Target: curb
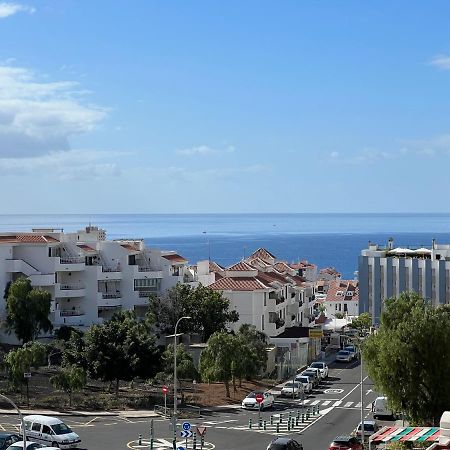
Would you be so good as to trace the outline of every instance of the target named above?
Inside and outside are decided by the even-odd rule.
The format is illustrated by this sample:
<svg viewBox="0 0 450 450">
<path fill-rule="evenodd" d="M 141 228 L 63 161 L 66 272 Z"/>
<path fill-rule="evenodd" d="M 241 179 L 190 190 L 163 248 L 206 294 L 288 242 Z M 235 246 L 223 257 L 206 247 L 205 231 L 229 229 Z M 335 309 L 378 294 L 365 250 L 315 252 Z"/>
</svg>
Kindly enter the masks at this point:
<svg viewBox="0 0 450 450">
<path fill-rule="evenodd" d="M 112 412 L 104 411 L 64 411 L 42 410 L 20 410 L 24 416 L 29 415 L 38 414 L 36 415 L 59 416 L 67 416 L 90 417 L 116 417 L 139 418 L 146 418 L 159 417 L 159 415 L 153 411 L 138 411 L 134 410 L 126 411 L 116 411 Z M 16 411 L 7 409 L 9 410 L 0 410 L 0 415 L 17 415 Z"/>
</svg>

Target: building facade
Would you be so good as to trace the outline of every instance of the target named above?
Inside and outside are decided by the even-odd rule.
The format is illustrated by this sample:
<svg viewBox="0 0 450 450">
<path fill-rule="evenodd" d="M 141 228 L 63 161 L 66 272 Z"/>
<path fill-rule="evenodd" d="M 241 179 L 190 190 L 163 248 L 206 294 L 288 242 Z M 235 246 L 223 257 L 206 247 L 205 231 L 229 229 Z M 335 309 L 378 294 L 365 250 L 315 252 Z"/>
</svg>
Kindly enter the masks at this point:
<svg viewBox="0 0 450 450">
<path fill-rule="evenodd" d="M 409 248 L 394 248 L 394 242 L 391 238 L 385 247 L 381 247 L 376 244 L 369 242 L 368 248 L 362 251 L 359 257 L 359 313 L 367 312 L 371 313 L 373 324 L 379 324 L 384 300 L 391 297 L 397 297 L 400 293 L 410 291 L 418 293 L 424 298 L 430 300 L 432 304 L 437 305 L 450 302 L 450 245 L 437 244 L 433 239 L 431 247 Z"/>
<path fill-rule="evenodd" d="M 111 317 L 114 312 L 121 309 L 134 310 L 138 316 L 143 316 L 147 310 L 148 298 L 151 294 L 160 294 L 180 282 L 188 282 L 192 278 L 186 260 L 174 252 L 163 252 L 159 250 L 146 248 L 143 239 L 117 240 L 106 240 L 106 231 L 90 226 L 75 233 L 65 233 L 61 230 L 51 229 L 35 229 L 29 233 L 0 233 L 0 289 L 3 293 L 7 284 L 22 276 L 30 279 L 32 286 L 50 292 L 52 297 L 51 320 L 55 328 L 64 325 L 83 327 L 88 327 Z M 6 318 L 5 302 L 0 302 L 0 319 Z"/>
</svg>

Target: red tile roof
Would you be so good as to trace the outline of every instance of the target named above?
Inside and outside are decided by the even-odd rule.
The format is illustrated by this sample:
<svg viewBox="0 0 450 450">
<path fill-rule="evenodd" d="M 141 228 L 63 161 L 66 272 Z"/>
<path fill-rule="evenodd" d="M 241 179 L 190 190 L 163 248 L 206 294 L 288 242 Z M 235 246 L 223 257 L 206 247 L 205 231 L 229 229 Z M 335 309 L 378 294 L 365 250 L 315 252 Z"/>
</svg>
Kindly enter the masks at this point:
<svg viewBox="0 0 450 450">
<path fill-rule="evenodd" d="M 259 248 L 253 253 L 252 254 L 248 259 L 253 259 L 257 257 L 263 260 L 263 261 L 270 262 L 276 258 L 275 256 L 265 249 L 263 248 Z"/>
<path fill-rule="evenodd" d="M 317 267 L 316 265 L 311 263 L 306 260 L 303 260 L 296 263 L 291 264 L 290 267 L 297 270 L 298 269 L 308 268 L 313 269 Z"/>
<path fill-rule="evenodd" d="M 17 235 L 12 235 L 0 236 L 0 243 L 34 243 L 41 244 L 56 243 L 61 242 L 53 237 L 47 235 L 33 234 L 19 234 Z"/>
<path fill-rule="evenodd" d="M 187 262 L 187 260 L 181 256 L 177 254 L 169 254 L 165 255 L 162 255 L 162 257 L 172 262 L 177 263 L 183 263 Z"/>
<path fill-rule="evenodd" d="M 288 266 L 285 262 L 277 262 L 273 267 L 277 270 L 281 272 L 288 272 L 292 271 L 292 268 Z"/>
<path fill-rule="evenodd" d="M 208 286 L 210 289 L 224 291 L 224 290 L 241 291 L 247 291 L 262 290 L 270 288 L 263 281 L 258 279 L 260 277 L 225 277 L 219 279 L 212 284 Z"/>
<path fill-rule="evenodd" d="M 255 267 L 259 267 L 263 268 L 270 267 L 270 264 L 258 257 L 249 259 L 246 260 L 249 264 Z"/>
<path fill-rule="evenodd" d="M 120 244 L 123 248 L 129 251 L 138 252 L 140 251 L 139 248 L 131 244 Z"/>
<path fill-rule="evenodd" d="M 228 271 L 253 271 L 257 270 L 256 268 L 251 266 L 251 265 L 244 261 L 242 261 L 238 263 L 231 266 L 226 269 Z"/>
<path fill-rule="evenodd" d="M 92 252 L 97 252 L 97 250 L 87 245 L 83 244 L 78 244 L 78 247 L 84 251 L 89 253 Z"/>
<path fill-rule="evenodd" d="M 337 302 L 348 301 L 359 301 L 359 291 L 358 282 L 353 280 L 336 280 L 331 282 L 327 293 L 326 300 L 328 302 L 339 301 Z"/>
<path fill-rule="evenodd" d="M 225 270 L 224 267 L 221 266 L 217 263 L 213 261 L 209 261 L 209 272 L 217 273 L 218 272 Z"/>
</svg>

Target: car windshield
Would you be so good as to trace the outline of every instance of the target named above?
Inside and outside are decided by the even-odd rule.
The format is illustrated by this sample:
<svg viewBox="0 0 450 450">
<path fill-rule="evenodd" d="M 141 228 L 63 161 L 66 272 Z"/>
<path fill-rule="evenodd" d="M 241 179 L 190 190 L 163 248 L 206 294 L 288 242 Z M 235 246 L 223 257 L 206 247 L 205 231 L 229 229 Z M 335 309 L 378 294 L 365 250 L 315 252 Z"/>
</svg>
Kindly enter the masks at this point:
<svg viewBox="0 0 450 450">
<path fill-rule="evenodd" d="M 257 394 L 256 392 L 252 392 L 248 394 L 246 398 L 256 398 L 256 394 Z"/>
<path fill-rule="evenodd" d="M 308 377 L 304 376 L 300 376 L 302 377 L 297 377 L 296 379 L 298 382 L 307 383 L 309 382 Z"/>
<path fill-rule="evenodd" d="M 319 362 L 314 362 L 316 363 L 312 363 L 311 366 L 312 368 L 316 368 L 320 369 L 324 368 L 324 364 Z"/>
<path fill-rule="evenodd" d="M 354 350 L 354 346 L 352 345 L 348 345 L 344 347 L 346 348 L 345 349 L 353 351 Z"/>
<path fill-rule="evenodd" d="M 315 376 L 315 372 L 311 371 L 306 371 L 302 373 L 305 375 L 308 376 Z"/>
<path fill-rule="evenodd" d="M 70 433 L 73 431 L 66 425 L 67 424 L 61 423 L 59 424 L 52 425 L 52 428 L 56 435 L 60 435 Z"/>
<path fill-rule="evenodd" d="M 286 383 L 284 387 L 287 388 L 297 388 L 299 387 L 299 383 L 289 382 L 287 383 Z"/>
<path fill-rule="evenodd" d="M 367 431 L 374 431 L 374 424 L 370 423 L 364 423 L 364 430 Z M 358 430 L 361 430 L 361 422 L 358 427 Z"/>
<path fill-rule="evenodd" d="M 269 449 L 267 450 L 286 450 L 287 448 L 286 444 L 282 444 L 272 443 L 269 447 Z"/>
<path fill-rule="evenodd" d="M 338 352 L 338 356 L 339 355 L 347 356 L 349 353 L 350 352 L 346 350 L 342 350 Z"/>
</svg>

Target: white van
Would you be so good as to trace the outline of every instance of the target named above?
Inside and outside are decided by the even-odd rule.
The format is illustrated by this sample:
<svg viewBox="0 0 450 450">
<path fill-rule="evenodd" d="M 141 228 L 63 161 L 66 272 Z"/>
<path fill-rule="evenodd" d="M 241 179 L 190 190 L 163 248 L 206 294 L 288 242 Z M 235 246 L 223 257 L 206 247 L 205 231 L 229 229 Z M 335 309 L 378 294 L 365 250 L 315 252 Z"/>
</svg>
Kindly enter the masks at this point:
<svg viewBox="0 0 450 450">
<path fill-rule="evenodd" d="M 29 415 L 24 417 L 25 426 L 27 439 L 47 446 L 58 447 L 62 449 L 77 448 L 81 442 L 81 440 L 78 435 L 71 430 L 67 425 L 57 418 L 40 415 Z"/>
<path fill-rule="evenodd" d="M 393 417 L 394 415 L 393 411 L 389 410 L 387 404 L 387 397 L 377 397 L 372 404 L 372 410 L 374 419 L 376 419 L 380 417 L 387 416 Z"/>
</svg>

